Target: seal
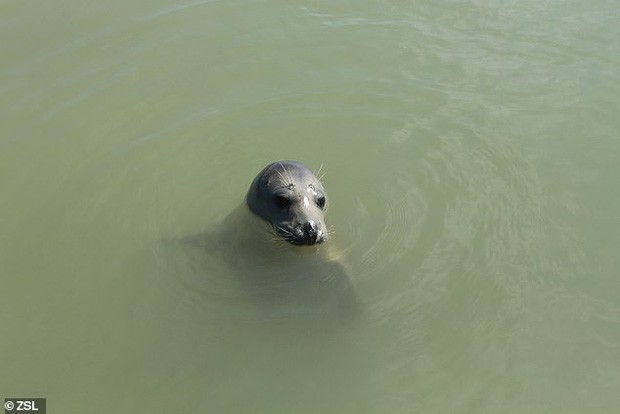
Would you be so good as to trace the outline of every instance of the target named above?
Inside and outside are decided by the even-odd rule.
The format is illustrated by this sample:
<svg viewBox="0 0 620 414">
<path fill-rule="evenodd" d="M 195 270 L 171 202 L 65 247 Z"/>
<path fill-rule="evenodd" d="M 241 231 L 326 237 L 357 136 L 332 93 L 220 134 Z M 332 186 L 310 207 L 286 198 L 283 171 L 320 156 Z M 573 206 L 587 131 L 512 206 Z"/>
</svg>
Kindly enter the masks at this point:
<svg viewBox="0 0 620 414">
<path fill-rule="evenodd" d="M 293 161 L 278 161 L 268 165 L 256 176 L 251 185 L 246 196 L 246 202 L 251 212 L 272 225 L 275 231 L 283 240 L 295 245 L 310 245 L 319 244 L 327 241 L 328 235 L 324 219 L 324 214 L 327 206 L 325 191 L 321 183 L 311 170 L 301 163 Z"/>
<path fill-rule="evenodd" d="M 308 167 L 296 161 L 276 161 L 263 168 L 252 181 L 243 202 L 218 225 L 200 234 L 180 240 L 199 247 L 198 254 L 206 256 L 205 262 L 212 263 L 218 258 L 223 258 L 233 277 L 252 302 L 261 304 L 260 310 L 279 308 L 277 313 L 287 315 L 334 315 L 337 320 L 350 320 L 359 314 L 359 302 L 350 275 L 350 268 L 342 259 L 342 255 L 334 247 L 325 221 L 328 199 L 322 183 Z M 205 267 L 205 274 L 212 276 L 221 273 L 221 265 L 213 269 Z M 222 286 L 226 281 L 218 280 L 212 288 Z"/>
</svg>

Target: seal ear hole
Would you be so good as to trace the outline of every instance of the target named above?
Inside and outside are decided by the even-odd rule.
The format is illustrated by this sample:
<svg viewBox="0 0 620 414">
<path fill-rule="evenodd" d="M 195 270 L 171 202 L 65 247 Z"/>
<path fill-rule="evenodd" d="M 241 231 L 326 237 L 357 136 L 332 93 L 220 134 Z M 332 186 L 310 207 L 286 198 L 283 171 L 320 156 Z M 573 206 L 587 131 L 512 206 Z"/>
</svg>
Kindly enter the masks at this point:
<svg viewBox="0 0 620 414">
<path fill-rule="evenodd" d="M 278 195 L 273 197 L 273 200 L 276 206 L 276 207 L 281 208 L 279 209 L 285 208 L 291 205 L 291 200 L 284 196 Z"/>
<path fill-rule="evenodd" d="M 317 199 L 317 204 L 321 209 L 325 208 L 326 200 L 324 196 L 322 196 Z"/>
</svg>

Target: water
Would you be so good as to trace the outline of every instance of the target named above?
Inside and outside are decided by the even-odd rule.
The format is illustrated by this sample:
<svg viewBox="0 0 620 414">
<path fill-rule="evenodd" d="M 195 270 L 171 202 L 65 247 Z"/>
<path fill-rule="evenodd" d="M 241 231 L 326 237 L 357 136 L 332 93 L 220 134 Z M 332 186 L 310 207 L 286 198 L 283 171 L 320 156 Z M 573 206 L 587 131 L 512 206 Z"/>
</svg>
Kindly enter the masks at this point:
<svg viewBox="0 0 620 414">
<path fill-rule="evenodd" d="M 611 413 L 620 405 L 620 309 L 617 247 L 620 242 L 620 193 L 616 190 L 619 173 L 620 9 L 615 1 L 460 1 L 446 2 L 362 1 L 330 2 L 265 1 L 123 2 L 29 2 L 9 0 L 0 5 L 0 321 L 2 327 L 0 393 L 6 397 L 46 397 L 51 412 L 141 412 L 570 413 Z M 337 230 L 332 241 L 345 255 L 366 310 L 358 322 L 342 326 L 323 319 L 310 324 L 233 297 L 219 298 L 203 280 L 230 271 L 210 256 L 174 255 L 162 241 L 194 234 L 219 222 L 240 203 L 253 176 L 274 159 L 296 159 L 324 172 L 330 204 L 327 220 Z"/>
</svg>

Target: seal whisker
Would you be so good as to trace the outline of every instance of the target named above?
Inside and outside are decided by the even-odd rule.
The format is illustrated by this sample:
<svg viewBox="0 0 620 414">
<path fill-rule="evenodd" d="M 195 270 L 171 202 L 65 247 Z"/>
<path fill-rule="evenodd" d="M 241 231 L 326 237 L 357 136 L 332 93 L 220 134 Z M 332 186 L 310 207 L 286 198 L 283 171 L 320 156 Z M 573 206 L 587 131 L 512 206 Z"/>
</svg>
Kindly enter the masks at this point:
<svg viewBox="0 0 620 414">
<path fill-rule="evenodd" d="M 287 181 L 287 178 L 283 175 L 281 171 L 277 170 L 276 169 L 276 173 L 277 173 L 279 177 L 283 184 L 284 183 L 290 183 L 286 185 L 288 185 L 292 182 L 291 181 Z"/>
<path fill-rule="evenodd" d="M 293 185 L 294 180 L 290 172 L 284 164 L 280 162 L 280 166 L 281 166 L 285 174 L 288 181 L 287 182 L 291 185 Z"/>
<path fill-rule="evenodd" d="M 279 169 L 275 169 L 275 171 L 278 175 L 283 183 L 290 183 L 290 181 L 287 181 L 287 180 L 283 174 Z M 283 162 L 278 162 L 278 164 L 283 171 L 287 171 L 282 163 Z"/>
<path fill-rule="evenodd" d="M 320 183 L 321 182 L 322 182 L 324 175 L 325 177 L 326 172 L 322 171 L 323 167 L 323 164 L 321 164 L 319 168 L 315 173 L 315 175 Z"/>
<path fill-rule="evenodd" d="M 280 237 L 273 237 L 271 240 L 276 246 L 281 247 L 287 244 L 286 240 L 285 240 Z"/>
<path fill-rule="evenodd" d="M 275 227 L 278 232 L 283 233 L 288 235 L 292 235 L 293 233 L 291 231 L 280 226 L 277 226 Z"/>
<path fill-rule="evenodd" d="M 275 226 L 276 234 L 278 237 L 279 235 L 280 240 L 287 241 L 292 240 L 294 237 L 294 233 L 289 230 L 279 226 Z"/>
<path fill-rule="evenodd" d="M 263 222 L 258 223 L 258 224 L 260 228 L 260 231 L 266 234 L 266 238 L 277 239 L 279 236 L 277 232 L 273 227 L 273 226 L 268 223 L 264 222 Z"/>
</svg>

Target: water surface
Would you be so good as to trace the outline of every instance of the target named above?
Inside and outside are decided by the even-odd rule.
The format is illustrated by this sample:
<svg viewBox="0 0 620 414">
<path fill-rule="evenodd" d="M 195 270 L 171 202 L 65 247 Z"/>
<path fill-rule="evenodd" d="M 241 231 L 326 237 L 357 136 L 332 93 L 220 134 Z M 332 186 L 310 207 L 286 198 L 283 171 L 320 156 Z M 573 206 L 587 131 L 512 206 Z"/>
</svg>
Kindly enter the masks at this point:
<svg viewBox="0 0 620 414">
<path fill-rule="evenodd" d="M 466 413 L 611 413 L 620 405 L 620 289 L 618 249 L 620 242 L 620 194 L 616 189 L 619 174 L 620 10 L 614 1 L 530 1 L 268 1 L 40 2 L 7 0 L 0 10 L 0 181 L 0 321 L 2 327 L 0 393 L 6 397 L 45 397 L 50 411 L 99 412 Z M 297 312 L 274 312 L 207 282 L 231 272 L 226 263 L 206 255 L 172 253 L 162 241 L 191 235 L 216 225 L 240 203 L 255 173 L 274 159 L 296 159 L 323 173 L 330 204 L 327 219 L 336 231 L 332 240 L 350 266 L 365 311 L 356 323 L 341 325 L 321 318 L 303 324 Z"/>
</svg>

